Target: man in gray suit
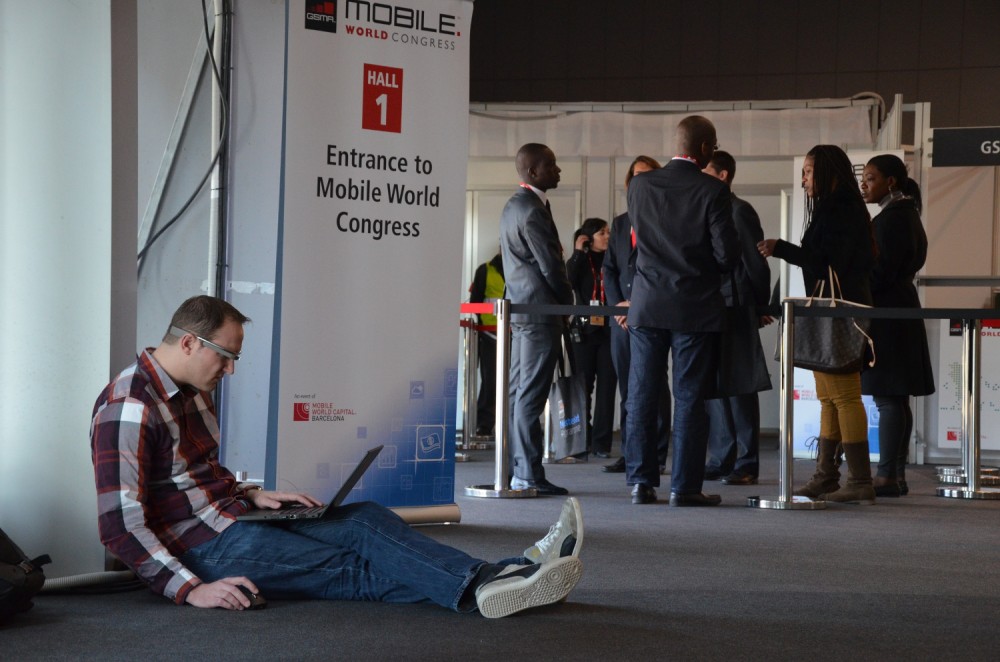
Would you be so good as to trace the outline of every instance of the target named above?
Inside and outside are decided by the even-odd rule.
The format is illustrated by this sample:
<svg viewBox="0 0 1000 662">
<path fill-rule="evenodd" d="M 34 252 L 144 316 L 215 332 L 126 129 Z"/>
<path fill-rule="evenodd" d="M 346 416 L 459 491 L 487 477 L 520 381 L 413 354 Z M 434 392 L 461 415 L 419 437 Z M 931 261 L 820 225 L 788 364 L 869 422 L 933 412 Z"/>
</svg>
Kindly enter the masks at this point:
<svg viewBox="0 0 1000 662">
<path fill-rule="evenodd" d="M 708 428 L 705 399 L 715 382 L 720 337 L 724 316 L 724 301 L 720 292 L 721 274 L 731 271 L 740 256 L 728 186 L 703 172 L 717 148 L 715 126 L 703 116 L 688 116 L 679 123 L 676 134 L 676 154 L 665 167 L 634 177 L 627 191 L 628 207 L 637 240 L 636 270 L 627 320 L 630 333 L 631 363 L 629 381 L 626 457 L 626 483 L 632 486 L 633 504 L 655 503 L 660 474 L 657 459 L 657 406 L 662 378 L 669 357 L 673 359 L 674 447 L 670 502 L 672 506 L 715 506 L 722 500 L 716 495 L 702 495 Z"/>
<path fill-rule="evenodd" d="M 505 272 L 507 298 L 514 304 L 573 304 L 573 292 L 567 276 L 561 245 L 545 192 L 556 187 L 561 177 L 553 151 L 543 144 L 530 143 L 521 147 L 516 157 L 516 168 L 521 181 L 521 189 L 510 198 L 501 215 L 500 228 L 501 251 Z M 540 420 L 552 382 L 554 369 L 561 352 L 561 336 L 565 323 L 561 316 L 514 314 L 512 318 L 509 403 L 511 423 L 510 448 L 512 470 L 511 489 L 534 488 L 541 495 L 565 495 L 568 491 L 546 480 L 542 461 L 544 442 Z"/>
</svg>

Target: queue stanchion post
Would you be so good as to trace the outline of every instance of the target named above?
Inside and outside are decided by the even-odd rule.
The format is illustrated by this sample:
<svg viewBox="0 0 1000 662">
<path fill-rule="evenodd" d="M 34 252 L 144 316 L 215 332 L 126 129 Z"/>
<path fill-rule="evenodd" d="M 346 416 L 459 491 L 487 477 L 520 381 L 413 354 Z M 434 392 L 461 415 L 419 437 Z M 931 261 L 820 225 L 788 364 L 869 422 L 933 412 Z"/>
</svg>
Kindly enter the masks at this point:
<svg viewBox="0 0 1000 662">
<path fill-rule="evenodd" d="M 781 345 L 780 421 L 780 429 L 779 433 L 780 445 L 779 495 L 776 499 L 757 496 L 748 497 L 746 506 L 755 508 L 785 510 L 817 510 L 826 508 L 826 502 L 821 500 L 814 501 L 806 497 L 792 495 L 793 473 L 793 390 L 794 368 L 793 358 L 794 346 L 794 303 L 786 299 L 783 303 Z"/>
<path fill-rule="evenodd" d="M 463 397 L 463 424 L 461 438 L 461 444 L 463 451 L 468 451 L 471 447 L 472 432 L 475 428 L 475 411 L 474 396 L 476 389 L 475 377 L 474 377 L 477 364 L 475 337 L 472 319 L 464 319 L 461 323 L 463 331 L 463 358 L 464 362 Z M 455 457 L 456 462 L 464 462 L 470 459 L 467 452 L 456 452 Z"/>
<path fill-rule="evenodd" d="M 984 479 L 980 472 L 981 448 L 981 355 L 982 319 L 970 319 L 963 322 L 963 351 L 962 355 L 963 393 L 963 408 L 962 460 L 966 483 L 965 487 L 937 487 L 937 496 L 952 498 L 995 500 L 1000 498 L 1000 489 L 982 487 L 983 482 L 993 482 Z"/>
<path fill-rule="evenodd" d="M 536 497 L 538 493 L 534 488 L 515 490 L 509 488 L 509 381 L 511 338 L 510 319 L 510 300 L 500 299 L 494 303 L 494 313 L 497 318 L 497 344 L 495 450 L 496 455 L 494 481 L 494 485 L 478 485 L 468 486 L 463 490 L 466 496 L 489 498 L 513 498 Z"/>
</svg>

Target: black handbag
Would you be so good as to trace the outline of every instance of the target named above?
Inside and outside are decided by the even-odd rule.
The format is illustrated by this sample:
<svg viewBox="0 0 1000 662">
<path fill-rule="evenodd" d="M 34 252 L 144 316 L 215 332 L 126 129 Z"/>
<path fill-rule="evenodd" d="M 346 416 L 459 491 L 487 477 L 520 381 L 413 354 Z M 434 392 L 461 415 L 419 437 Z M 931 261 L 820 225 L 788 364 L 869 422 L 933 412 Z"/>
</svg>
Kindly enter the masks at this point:
<svg viewBox="0 0 1000 662">
<path fill-rule="evenodd" d="M 759 317 L 754 306 L 745 306 L 741 304 L 735 278 L 731 275 L 734 306 L 726 306 L 725 312 L 724 327 L 719 339 L 720 345 L 715 387 L 707 399 L 712 399 L 757 393 L 772 388 L 771 380 L 759 335 Z"/>
<path fill-rule="evenodd" d="M 867 346 L 872 354 L 868 367 L 875 366 L 875 350 L 873 341 L 867 332 L 871 322 L 870 318 L 818 317 L 799 317 L 795 319 L 793 365 L 799 368 L 834 374 L 846 374 L 860 372 L 865 362 L 865 351 Z M 824 291 L 823 282 L 818 283 L 813 296 L 785 299 L 809 307 L 844 308 L 870 308 L 872 307 L 843 299 L 838 277 L 833 268 L 828 269 L 828 279 L 831 285 L 831 297 L 823 297 Z"/>
<path fill-rule="evenodd" d="M 557 366 L 557 376 L 550 388 L 548 413 L 551 436 L 551 451 L 555 460 L 586 452 L 588 448 L 587 395 L 582 377 L 572 370 L 573 360 L 571 344 L 563 334 L 563 351 Z"/>
</svg>

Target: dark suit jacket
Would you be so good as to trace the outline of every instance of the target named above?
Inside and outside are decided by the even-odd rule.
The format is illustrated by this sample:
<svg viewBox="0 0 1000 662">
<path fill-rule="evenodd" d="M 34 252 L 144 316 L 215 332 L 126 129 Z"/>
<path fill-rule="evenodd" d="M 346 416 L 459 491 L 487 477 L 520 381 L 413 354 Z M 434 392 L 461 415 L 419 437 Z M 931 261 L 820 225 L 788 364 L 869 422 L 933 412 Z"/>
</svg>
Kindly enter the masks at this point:
<svg viewBox="0 0 1000 662">
<path fill-rule="evenodd" d="M 739 297 L 739 301 L 742 306 L 768 306 L 770 291 L 770 271 L 766 259 L 761 256 L 756 245 L 765 238 L 758 214 L 750 204 L 732 194 L 732 214 L 741 249 L 741 258 L 733 271 Z M 727 305 L 735 305 L 730 278 L 724 276 L 721 289 Z"/>
<path fill-rule="evenodd" d="M 514 304 L 553 304 L 572 305 L 573 293 L 567 274 L 557 230 L 551 214 L 534 191 L 522 187 L 510 199 L 502 211 L 500 222 L 500 238 L 502 258 L 504 266 L 507 298 Z M 513 314 L 510 321 L 517 323 L 538 323 L 562 325 L 562 316 Z"/>
<path fill-rule="evenodd" d="M 682 159 L 674 159 L 661 169 L 641 174 L 631 180 L 627 194 L 629 215 L 636 233 L 638 251 L 628 321 L 629 326 L 646 326 L 683 332 L 712 332 L 722 330 L 725 304 L 720 290 L 722 274 L 731 270 L 740 258 L 739 244 L 732 218 L 731 193 L 723 182 L 702 172 L 696 164 Z"/>
<path fill-rule="evenodd" d="M 631 244 L 631 222 L 627 212 L 614 218 L 611 225 L 608 249 L 604 259 L 603 276 L 606 299 L 608 305 L 614 306 L 630 299 L 635 267 L 635 259 L 636 253 Z"/>
</svg>

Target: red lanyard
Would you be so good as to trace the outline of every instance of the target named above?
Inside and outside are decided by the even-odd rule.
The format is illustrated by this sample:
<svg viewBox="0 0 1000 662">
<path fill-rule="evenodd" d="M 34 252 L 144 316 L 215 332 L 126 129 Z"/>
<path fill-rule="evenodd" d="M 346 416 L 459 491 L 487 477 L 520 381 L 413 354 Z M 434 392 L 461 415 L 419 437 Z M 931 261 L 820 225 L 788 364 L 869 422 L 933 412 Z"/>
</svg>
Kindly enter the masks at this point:
<svg viewBox="0 0 1000 662">
<path fill-rule="evenodd" d="M 605 297 L 603 281 L 603 267 L 600 272 L 595 270 L 594 265 L 589 253 L 586 254 L 591 271 L 593 284 L 592 295 L 592 300 L 598 300 L 603 304 L 605 301 Z"/>
</svg>

